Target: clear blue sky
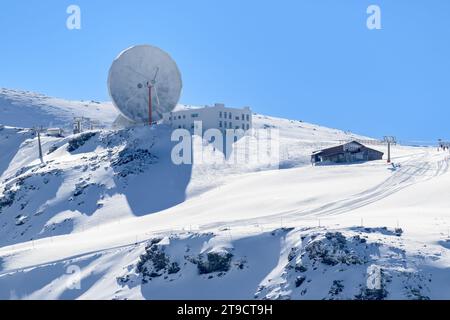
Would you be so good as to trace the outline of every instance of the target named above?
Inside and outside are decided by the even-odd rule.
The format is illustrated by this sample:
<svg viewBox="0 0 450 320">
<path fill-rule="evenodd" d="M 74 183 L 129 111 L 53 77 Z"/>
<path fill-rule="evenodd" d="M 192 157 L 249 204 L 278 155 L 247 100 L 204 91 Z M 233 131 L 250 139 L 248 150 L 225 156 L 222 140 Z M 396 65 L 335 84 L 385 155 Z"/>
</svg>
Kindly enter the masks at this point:
<svg viewBox="0 0 450 320">
<path fill-rule="evenodd" d="M 311 122 L 378 137 L 388 134 L 395 135 L 404 140 L 434 140 L 440 137 L 450 139 L 450 0 L 281 0 L 275 1 L 253 0 L 166 0 L 162 1 L 146 0 L 108 0 L 38 1 L 2 0 L 0 4 L 0 86 L 37 91 L 54 96 L 73 99 L 109 100 L 106 85 L 107 73 L 112 60 L 122 50 L 134 44 L 150 43 L 160 47 L 170 53 L 177 62 L 183 75 L 184 86 L 181 103 L 200 105 L 221 102 L 236 106 L 251 105 L 256 112 Z M 66 9 L 71 3 L 81 6 L 82 30 L 69 31 L 66 27 Z M 382 11 L 382 30 L 367 30 L 366 25 L 366 10 L 369 4 L 378 4 Z"/>
</svg>

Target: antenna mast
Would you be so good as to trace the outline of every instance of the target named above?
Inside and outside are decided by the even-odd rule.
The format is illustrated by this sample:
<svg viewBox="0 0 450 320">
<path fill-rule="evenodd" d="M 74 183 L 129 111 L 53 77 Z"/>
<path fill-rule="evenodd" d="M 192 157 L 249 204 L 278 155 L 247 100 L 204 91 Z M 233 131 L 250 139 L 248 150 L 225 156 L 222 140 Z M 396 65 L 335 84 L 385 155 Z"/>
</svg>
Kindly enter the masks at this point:
<svg viewBox="0 0 450 320">
<path fill-rule="evenodd" d="M 153 121 L 152 120 L 152 90 L 154 87 L 158 105 L 159 105 L 159 99 L 158 94 L 156 90 L 156 79 L 159 72 L 159 67 L 156 67 L 156 71 L 154 76 L 152 80 L 148 82 L 147 81 L 147 85 L 149 90 L 149 125 L 151 126 Z"/>
<path fill-rule="evenodd" d="M 148 83 L 149 97 L 149 126 L 153 125 L 152 124 L 152 84 Z"/>
</svg>

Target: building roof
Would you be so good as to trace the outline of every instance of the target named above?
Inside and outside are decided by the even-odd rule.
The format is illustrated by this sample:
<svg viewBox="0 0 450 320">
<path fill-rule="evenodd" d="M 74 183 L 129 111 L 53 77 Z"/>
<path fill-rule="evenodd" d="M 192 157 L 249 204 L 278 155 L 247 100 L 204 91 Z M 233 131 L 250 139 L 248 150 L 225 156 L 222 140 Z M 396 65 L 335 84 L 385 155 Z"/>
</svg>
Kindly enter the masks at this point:
<svg viewBox="0 0 450 320">
<path fill-rule="evenodd" d="M 359 145 L 365 149 L 368 150 L 379 153 L 384 154 L 383 152 L 373 149 L 369 148 L 362 144 L 356 141 L 352 141 L 347 143 L 337 146 L 313 152 L 313 155 L 330 156 L 345 153 L 344 146 L 349 144 L 351 143 Z"/>
<path fill-rule="evenodd" d="M 219 109 L 220 112 L 222 110 L 228 112 L 228 111 L 241 112 L 251 112 L 251 108 L 249 106 L 245 106 L 241 108 L 235 107 L 229 107 L 224 105 L 224 104 L 217 103 L 211 106 L 201 106 L 203 107 L 195 106 L 188 106 L 188 107 L 179 105 L 173 110 L 170 112 L 163 113 L 168 115 L 173 114 L 181 114 L 185 113 L 187 114 L 195 112 L 201 112 L 215 110 Z"/>
</svg>

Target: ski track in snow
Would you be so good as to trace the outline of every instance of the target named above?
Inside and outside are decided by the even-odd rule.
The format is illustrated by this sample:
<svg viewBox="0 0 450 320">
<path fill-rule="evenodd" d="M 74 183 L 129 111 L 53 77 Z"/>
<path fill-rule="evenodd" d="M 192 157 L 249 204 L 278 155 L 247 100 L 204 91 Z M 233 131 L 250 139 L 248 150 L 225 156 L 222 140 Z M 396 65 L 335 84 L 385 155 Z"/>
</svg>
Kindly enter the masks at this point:
<svg viewBox="0 0 450 320">
<path fill-rule="evenodd" d="M 260 283 L 243 297 L 250 298 L 259 294 L 264 298 L 285 298 L 296 292 L 296 299 L 301 297 L 293 287 L 290 271 L 285 268 L 291 258 L 292 250 L 305 250 L 305 245 L 299 239 L 299 234 L 305 234 L 313 243 L 316 236 L 324 237 L 328 229 L 347 234 L 347 245 L 353 245 L 352 237 L 366 233 L 384 246 L 377 253 L 385 268 L 401 268 L 403 273 L 410 269 L 433 270 L 437 283 L 449 280 L 447 274 L 450 263 L 450 247 L 442 232 L 419 227 L 412 231 L 413 235 L 426 234 L 420 238 L 397 237 L 392 231 L 385 229 L 365 230 L 352 228 L 346 220 L 350 213 L 382 204 L 391 197 L 410 194 L 437 219 L 437 211 L 445 209 L 447 203 L 431 206 L 432 201 L 421 195 L 431 181 L 445 191 L 449 170 L 450 155 L 430 148 L 394 147 L 396 167 L 390 167 L 382 161 L 348 166 L 310 167 L 308 163 L 309 154 L 316 149 L 333 145 L 340 140 L 359 138 L 353 134 L 297 121 L 254 115 L 254 124 L 256 128 L 275 127 L 280 129 L 282 153 L 287 157 L 282 159 L 283 169 L 278 171 L 265 171 L 258 167 L 232 168 L 193 166 L 190 181 L 186 182 L 186 199 L 179 203 L 175 201 L 164 210 L 143 216 L 125 216 L 123 223 L 115 216 L 98 217 L 97 210 L 88 215 L 78 211 L 81 223 L 97 225 L 96 228 L 70 230 L 55 237 L 50 233 L 39 239 L 14 243 L 0 248 L 0 286 L 4 285 L 4 292 L 0 287 L 0 298 L 5 298 L 9 287 L 22 282 L 24 277 L 45 272 L 47 283 L 33 282 L 23 288 L 20 297 L 44 299 L 73 298 L 158 298 L 156 293 L 143 285 L 119 287 L 117 277 L 132 274 L 136 263 L 150 239 L 159 238 L 171 249 L 171 236 L 182 237 L 176 240 L 190 248 L 197 235 L 204 242 L 197 253 L 221 251 L 235 247 L 250 256 L 255 247 L 239 247 L 242 241 L 252 241 L 261 246 L 268 238 L 273 250 L 262 257 L 267 270 L 261 271 L 261 266 L 249 264 L 265 277 L 251 280 Z M 102 119 L 97 110 L 103 109 L 107 111 L 106 125 L 110 125 L 116 114 L 109 103 L 68 102 L 31 93 L 1 89 L 0 94 L 0 117 L 3 108 L 14 126 L 34 122 L 33 117 L 42 117 L 42 123 L 63 124 L 81 109 L 89 111 L 93 119 Z M 39 175 L 40 166 L 34 158 L 35 139 L 17 129 L 6 128 L 7 137 L 0 144 L 13 150 L 0 155 L 0 189 L 30 174 Z M 112 149 L 96 140 L 85 150 L 74 154 L 62 153 L 57 162 L 52 162 L 51 169 L 60 169 L 64 172 L 62 185 L 69 189 L 85 178 L 73 164 L 81 161 L 84 152 L 89 159 L 102 147 L 105 154 Z M 83 277 L 89 280 L 90 285 L 78 294 L 69 292 L 63 287 L 64 267 L 73 263 L 83 264 Z M 302 195 L 288 190 L 286 197 L 280 200 L 280 208 L 275 205 L 273 211 L 268 211 L 264 206 L 271 191 L 291 184 L 302 189 Z M 341 183 L 349 175 L 361 176 L 349 190 L 333 190 L 333 184 L 328 192 L 317 192 L 318 181 L 324 186 L 330 177 Z M 122 197 L 121 203 L 108 199 L 110 207 L 134 212 L 116 184 L 112 190 Z M 213 279 L 221 286 L 229 285 L 228 289 L 235 294 L 236 282 L 245 281 L 245 277 L 233 270 L 235 278 L 228 280 Z M 322 218 L 348 225 L 336 229 L 330 224 L 309 230 L 311 222 Z M 324 284 L 318 271 L 314 282 L 323 291 L 311 293 L 313 298 L 327 297 L 328 283 Z M 188 224 L 191 217 L 185 217 L 187 211 L 198 224 L 195 232 L 177 228 L 177 223 Z M 65 140 L 43 137 L 45 153 L 55 143 L 64 146 Z M 210 215 L 210 208 L 202 206 L 206 202 L 231 209 Z M 308 183 L 316 184 L 310 192 L 298 177 L 289 177 L 289 173 L 305 175 Z M 188 284 L 210 288 L 205 279 L 195 276 Z M 122 147 L 141 148 L 137 139 L 132 143 L 115 146 L 115 152 Z M 153 134 L 148 149 L 152 151 L 159 142 Z M 104 174 L 90 177 L 98 184 L 104 183 Z M 166 294 L 170 294 L 171 284 L 155 281 L 164 288 Z M 86 160 L 86 165 L 97 166 L 111 165 L 100 160 L 92 164 Z M 250 204 L 237 193 L 249 191 Z M 252 212 L 246 217 L 245 209 L 260 209 L 262 214 Z M 233 193 L 220 202 L 222 190 Z M 447 222 L 445 215 L 436 225 L 445 227 Z M 433 296 L 448 297 L 447 293 L 438 292 Z M 17 110 L 19 117 L 14 117 L 9 110 Z M 328 270 L 322 266 L 318 269 L 325 274 Z M 197 297 L 187 291 L 186 297 Z M 128 179 L 120 188 L 128 187 Z M 33 116 L 24 117 L 31 110 Z M 399 294 L 394 297 L 411 297 Z M 234 298 L 225 294 L 219 297 Z M 351 274 L 353 268 L 346 266 Z M 244 202 L 242 211 L 239 202 Z M 23 173 L 16 174 L 23 167 Z M 296 228 L 289 231 L 285 227 Z"/>
<path fill-rule="evenodd" d="M 429 151 L 411 156 L 408 160 L 400 162 L 401 167 L 394 170 L 394 174 L 381 183 L 362 192 L 353 195 L 347 198 L 331 202 L 312 209 L 302 210 L 292 210 L 285 212 L 279 212 L 275 214 L 266 216 L 263 218 L 266 224 L 279 222 L 282 217 L 284 225 L 296 225 L 304 219 L 317 219 L 321 217 L 334 216 L 344 214 L 369 205 L 388 197 L 413 185 L 433 179 L 448 173 L 450 157 L 446 155 L 439 155 L 438 161 L 432 161 L 434 157 Z M 227 223 L 226 226 L 238 226 L 244 224 L 253 224 L 261 222 L 261 218 L 239 220 L 234 223 Z M 208 229 L 220 227 L 222 223 L 213 223 L 203 226 Z"/>
<path fill-rule="evenodd" d="M 401 164 L 401 168 L 395 170 L 394 174 L 382 183 L 373 188 L 366 190 L 347 199 L 337 201 L 307 212 L 296 212 L 292 214 L 310 214 L 318 216 L 335 215 L 345 213 L 370 204 L 383 199 L 396 193 L 414 184 L 429 180 L 444 174 L 448 171 L 448 158 L 430 164 L 428 153 L 415 157 Z"/>
</svg>

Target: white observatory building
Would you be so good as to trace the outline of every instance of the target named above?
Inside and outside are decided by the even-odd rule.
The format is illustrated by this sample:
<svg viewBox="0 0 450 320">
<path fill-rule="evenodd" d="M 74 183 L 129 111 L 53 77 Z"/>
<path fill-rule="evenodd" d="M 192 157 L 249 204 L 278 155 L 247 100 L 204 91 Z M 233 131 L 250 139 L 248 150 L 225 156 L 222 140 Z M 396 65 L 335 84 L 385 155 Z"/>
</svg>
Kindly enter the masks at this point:
<svg viewBox="0 0 450 320">
<path fill-rule="evenodd" d="M 227 129 L 241 129 L 245 131 L 252 129 L 252 113 L 250 107 L 245 107 L 241 109 L 225 107 L 225 104 L 217 103 L 213 106 L 207 106 L 203 108 L 193 108 L 184 110 L 169 112 L 163 114 L 163 123 L 170 126 L 175 129 L 181 129 L 194 130 L 194 121 L 202 121 L 202 130 L 217 129 L 224 131 Z"/>
</svg>

